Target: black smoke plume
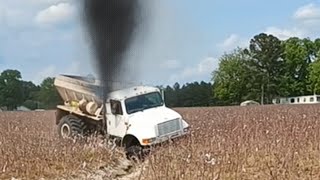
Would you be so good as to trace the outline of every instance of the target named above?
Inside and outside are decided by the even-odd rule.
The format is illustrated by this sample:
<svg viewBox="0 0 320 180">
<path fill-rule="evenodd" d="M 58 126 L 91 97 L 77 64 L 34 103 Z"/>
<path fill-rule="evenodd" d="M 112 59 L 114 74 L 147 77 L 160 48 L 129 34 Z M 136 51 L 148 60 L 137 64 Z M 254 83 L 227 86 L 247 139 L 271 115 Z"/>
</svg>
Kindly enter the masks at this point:
<svg viewBox="0 0 320 180">
<path fill-rule="evenodd" d="M 112 83 L 108 83 L 115 80 L 117 75 L 126 72 L 118 72 L 120 68 L 125 60 L 125 55 L 134 37 L 134 31 L 137 25 L 137 20 L 139 9 L 139 5 L 138 0 L 83 0 L 83 18 L 84 24 L 90 38 L 93 51 L 98 72 L 104 88 L 103 99 L 106 99 L 106 94 L 112 89 Z"/>
</svg>

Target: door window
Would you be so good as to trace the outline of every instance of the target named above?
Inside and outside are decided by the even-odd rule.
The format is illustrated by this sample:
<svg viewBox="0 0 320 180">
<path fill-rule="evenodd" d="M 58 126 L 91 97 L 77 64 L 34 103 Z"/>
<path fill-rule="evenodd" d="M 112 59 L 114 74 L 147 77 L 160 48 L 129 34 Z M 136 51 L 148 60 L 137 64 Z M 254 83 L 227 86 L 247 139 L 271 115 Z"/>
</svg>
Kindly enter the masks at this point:
<svg viewBox="0 0 320 180">
<path fill-rule="evenodd" d="M 114 100 L 110 100 L 111 110 L 112 114 L 117 115 L 123 115 L 123 112 L 121 106 L 121 102 L 119 101 Z"/>
</svg>

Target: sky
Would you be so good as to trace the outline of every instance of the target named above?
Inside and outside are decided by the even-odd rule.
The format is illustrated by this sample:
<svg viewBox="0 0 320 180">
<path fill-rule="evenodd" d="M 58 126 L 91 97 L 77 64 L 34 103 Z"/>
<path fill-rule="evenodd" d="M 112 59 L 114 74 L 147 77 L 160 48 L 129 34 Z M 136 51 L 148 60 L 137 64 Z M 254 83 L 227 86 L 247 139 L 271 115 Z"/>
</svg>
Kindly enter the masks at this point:
<svg viewBox="0 0 320 180">
<path fill-rule="evenodd" d="M 283 40 L 293 36 L 304 38 L 308 37 L 312 39 L 320 37 L 320 1 L 310 0 L 271 0 L 267 1 L 255 0 L 204 0 L 197 2 L 189 0 L 150 0 L 144 2 L 144 12 L 147 16 L 141 20 L 141 25 L 136 37 L 126 57 L 126 66 L 120 73 L 125 75 L 124 82 L 140 82 L 144 84 L 161 85 L 172 85 L 176 82 L 183 83 L 198 81 L 210 81 L 212 72 L 218 67 L 219 59 L 224 53 L 232 51 L 235 47 L 246 47 L 253 36 L 263 32 L 268 34 L 272 34 Z M 94 58 L 91 52 L 90 44 L 81 20 L 80 0 L 0 0 L 0 71 L 7 69 L 18 69 L 22 74 L 22 78 L 38 84 L 48 76 L 53 77 L 59 74 L 66 74 L 85 75 L 92 74 L 96 75 L 95 70 Z"/>
</svg>

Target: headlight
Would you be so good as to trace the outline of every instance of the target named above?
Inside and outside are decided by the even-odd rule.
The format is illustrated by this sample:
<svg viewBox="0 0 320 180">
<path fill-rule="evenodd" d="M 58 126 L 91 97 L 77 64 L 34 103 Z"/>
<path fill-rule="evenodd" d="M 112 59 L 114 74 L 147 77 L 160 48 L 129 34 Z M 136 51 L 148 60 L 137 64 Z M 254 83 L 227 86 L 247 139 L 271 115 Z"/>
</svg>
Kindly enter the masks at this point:
<svg viewBox="0 0 320 180">
<path fill-rule="evenodd" d="M 186 127 L 182 130 L 185 132 L 188 132 L 190 130 L 190 126 Z"/>
<path fill-rule="evenodd" d="M 149 138 L 147 139 L 142 139 L 142 143 L 146 145 L 150 144 L 156 140 L 156 138 Z"/>
</svg>

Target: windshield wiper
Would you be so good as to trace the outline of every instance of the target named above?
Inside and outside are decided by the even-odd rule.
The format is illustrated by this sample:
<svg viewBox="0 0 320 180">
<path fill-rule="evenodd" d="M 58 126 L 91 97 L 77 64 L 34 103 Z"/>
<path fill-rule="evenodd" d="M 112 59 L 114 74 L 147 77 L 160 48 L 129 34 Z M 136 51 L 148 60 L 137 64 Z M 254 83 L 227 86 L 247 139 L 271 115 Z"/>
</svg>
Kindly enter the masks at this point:
<svg viewBox="0 0 320 180">
<path fill-rule="evenodd" d="M 141 113 L 144 109 L 145 111 L 145 108 L 138 108 L 140 109 L 136 109 L 130 112 L 130 114 L 135 113 L 141 111 Z"/>
<path fill-rule="evenodd" d="M 162 103 L 160 104 L 155 104 L 148 106 L 143 107 L 141 108 L 135 109 L 130 112 L 130 114 L 135 113 L 140 111 L 143 112 L 144 110 L 156 107 L 162 106 L 164 104 Z"/>
</svg>

